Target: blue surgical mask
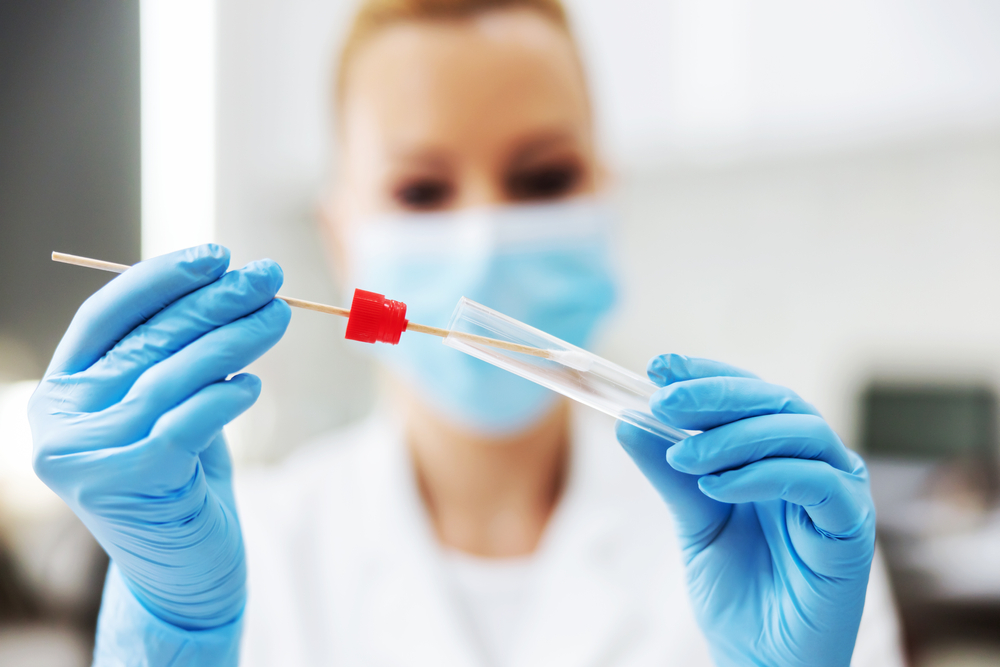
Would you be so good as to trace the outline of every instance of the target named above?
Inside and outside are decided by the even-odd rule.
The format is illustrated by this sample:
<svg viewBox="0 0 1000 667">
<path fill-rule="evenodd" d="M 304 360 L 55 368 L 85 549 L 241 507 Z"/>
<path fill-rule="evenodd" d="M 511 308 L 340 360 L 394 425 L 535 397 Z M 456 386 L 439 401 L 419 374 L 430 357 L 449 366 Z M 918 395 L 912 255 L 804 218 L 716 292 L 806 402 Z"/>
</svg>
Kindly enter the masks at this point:
<svg viewBox="0 0 1000 667">
<path fill-rule="evenodd" d="M 608 247 L 610 213 L 603 204 L 587 199 L 540 205 L 520 205 L 436 213 L 407 214 L 373 220 L 361 226 L 348 242 L 353 286 L 377 292 L 407 304 L 407 320 L 445 328 L 460 297 L 466 297 L 579 346 L 587 346 L 597 326 L 616 300 Z M 553 405 L 558 395 L 536 384 L 443 345 L 439 338 L 405 333 L 397 347 L 377 346 L 373 349 L 383 362 L 421 392 L 421 398 L 439 413 L 471 430 L 496 435 L 521 431 L 540 419 Z"/>
</svg>

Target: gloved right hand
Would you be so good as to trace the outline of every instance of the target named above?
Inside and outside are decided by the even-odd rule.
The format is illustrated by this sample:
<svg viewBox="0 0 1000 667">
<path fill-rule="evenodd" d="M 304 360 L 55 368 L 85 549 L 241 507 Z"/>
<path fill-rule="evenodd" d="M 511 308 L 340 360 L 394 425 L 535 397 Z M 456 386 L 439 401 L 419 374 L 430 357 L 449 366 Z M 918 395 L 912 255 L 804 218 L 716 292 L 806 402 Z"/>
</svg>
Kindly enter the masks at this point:
<svg viewBox="0 0 1000 667">
<path fill-rule="evenodd" d="M 291 315 L 286 303 L 273 299 L 284 277 L 278 265 L 267 259 L 226 274 L 230 253 L 220 246 L 204 245 L 142 262 L 118 277 L 88 299 L 76 313 L 29 405 L 36 472 L 79 516 L 120 569 L 130 590 L 149 611 L 168 623 L 190 630 L 218 627 L 237 619 L 244 608 L 246 573 L 242 539 L 231 486 L 231 462 L 221 428 L 252 405 L 259 395 L 260 381 L 247 373 L 226 379 L 263 354 L 282 337 Z"/>
<path fill-rule="evenodd" d="M 845 667 L 850 664 L 864 605 L 875 540 L 875 512 L 864 461 L 845 446 L 816 410 L 791 390 L 765 382 L 743 370 L 710 360 L 664 355 L 651 360 L 648 377 L 662 388 L 651 397 L 650 408 L 657 418 L 676 427 L 703 431 L 673 444 L 620 421 L 617 431 L 620 442 L 671 508 L 686 565 L 689 595 L 697 618 L 718 666 L 779 665 L 786 667 Z"/>
</svg>

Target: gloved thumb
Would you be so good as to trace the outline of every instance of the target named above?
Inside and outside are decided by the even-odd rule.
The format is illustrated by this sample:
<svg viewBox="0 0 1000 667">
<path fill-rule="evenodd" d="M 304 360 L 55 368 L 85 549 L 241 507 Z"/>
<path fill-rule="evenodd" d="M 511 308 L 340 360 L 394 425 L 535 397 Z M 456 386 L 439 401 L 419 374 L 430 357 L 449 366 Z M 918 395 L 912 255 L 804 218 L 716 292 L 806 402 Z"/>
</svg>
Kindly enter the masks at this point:
<svg viewBox="0 0 1000 667">
<path fill-rule="evenodd" d="M 235 376 L 229 380 L 217 382 L 207 386 L 188 399 L 159 418 L 143 445 L 151 450 L 151 455 L 159 460 L 158 480 L 169 489 L 188 482 L 202 454 L 209 465 L 205 472 L 212 475 L 212 480 L 227 477 L 231 472 L 224 439 L 220 437 L 223 427 L 252 406 L 260 394 L 261 382 L 256 376 L 244 373 Z"/>
</svg>

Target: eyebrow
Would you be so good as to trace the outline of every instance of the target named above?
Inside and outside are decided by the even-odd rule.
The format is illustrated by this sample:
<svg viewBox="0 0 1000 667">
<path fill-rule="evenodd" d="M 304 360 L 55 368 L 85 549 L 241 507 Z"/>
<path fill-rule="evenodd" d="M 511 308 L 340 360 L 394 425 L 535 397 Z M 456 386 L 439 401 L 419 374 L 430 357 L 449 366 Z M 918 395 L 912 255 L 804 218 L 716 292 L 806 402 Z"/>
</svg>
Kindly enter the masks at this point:
<svg viewBox="0 0 1000 667">
<path fill-rule="evenodd" d="M 533 160 L 537 155 L 555 146 L 574 144 L 572 133 L 561 130 L 547 130 L 530 135 L 525 139 L 519 140 L 507 161 L 509 165 L 515 167 Z M 421 149 L 405 150 L 393 151 L 392 155 L 394 159 L 439 171 L 445 171 L 451 169 L 452 163 L 446 152 L 435 149 Z"/>
<path fill-rule="evenodd" d="M 536 134 L 527 139 L 520 142 L 517 147 L 511 154 L 508 164 L 515 166 L 531 161 L 539 154 L 553 147 L 565 144 L 574 145 L 572 134 L 561 130 L 552 130 Z"/>
<path fill-rule="evenodd" d="M 439 171 L 444 171 L 451 168 L 451 160 L 449 160 L 445 153 L 434 149 L 427 150 L 423 149 L 405 150 L 393 151 L 392 155 L 394 159 L 403 161 L 424 167 Z"/>
</svg>

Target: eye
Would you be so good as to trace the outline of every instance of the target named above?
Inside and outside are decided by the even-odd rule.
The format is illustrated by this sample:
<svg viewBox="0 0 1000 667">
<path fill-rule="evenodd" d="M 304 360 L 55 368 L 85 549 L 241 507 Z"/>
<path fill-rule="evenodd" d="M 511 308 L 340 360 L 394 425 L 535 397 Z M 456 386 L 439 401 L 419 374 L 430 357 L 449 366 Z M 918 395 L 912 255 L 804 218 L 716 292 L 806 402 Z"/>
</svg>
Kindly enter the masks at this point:
<svg viewBox="0 0 1000 667">
<path fill-rule="evenodd" d="M 581 178 L 581 168 L 575 164 L 562 164 L 519 170 L 511 174 L 507 179 L 506 186 L 509 196 L 516 200 L 537 200 L 556 199 L 572 193 L 579 183 Z"/>
<path fill-rule="evenodd" d="M 432 179 L 421 179 L 408 182 L 395 190 L 394 196 L 398 203 L 405 208 L 417 210 L 429 210 L 443 207 L 451 197 L 453 193 L 453 189 L 450 183 L 442 180 Z"/>
</svg>

